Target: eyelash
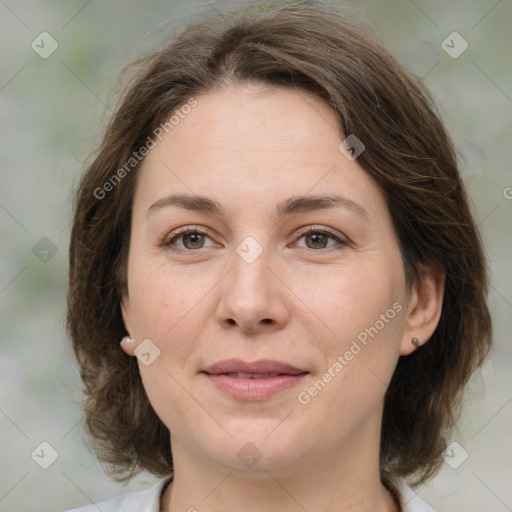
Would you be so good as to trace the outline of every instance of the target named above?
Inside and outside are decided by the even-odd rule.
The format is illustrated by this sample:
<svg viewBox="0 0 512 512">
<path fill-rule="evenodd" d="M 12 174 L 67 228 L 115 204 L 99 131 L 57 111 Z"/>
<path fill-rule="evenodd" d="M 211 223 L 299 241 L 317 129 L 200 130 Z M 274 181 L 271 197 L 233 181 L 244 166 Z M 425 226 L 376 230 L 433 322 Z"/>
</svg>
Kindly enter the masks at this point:
<svg viewBox="0 0 512 512">
<path fill-rule="evenodd" d="M 171 233 L 172 237 L 166 241 L 163 241 L 161 245 L 167 250 L 178 252 L 197 252 L 200 250 L 175 248 L 172 244 L 187 234 L 199 234 L 208 237 L 207 231 L 200 227 L 183 227 L 173 233 Z M 336 241 L 339 245 L 344 246 L 348 245 L 348 243 L 340 238 L 333 232 L 323 227 L 310 226 L 300 231 L 298 240 L 310 234 L 320 234 L 328 237 Z M 328 247 L 326 248 L 315 249 L 305 248 L 305 249 L 317 252 L 334 248 L 332 247 Z"/>
</svg>

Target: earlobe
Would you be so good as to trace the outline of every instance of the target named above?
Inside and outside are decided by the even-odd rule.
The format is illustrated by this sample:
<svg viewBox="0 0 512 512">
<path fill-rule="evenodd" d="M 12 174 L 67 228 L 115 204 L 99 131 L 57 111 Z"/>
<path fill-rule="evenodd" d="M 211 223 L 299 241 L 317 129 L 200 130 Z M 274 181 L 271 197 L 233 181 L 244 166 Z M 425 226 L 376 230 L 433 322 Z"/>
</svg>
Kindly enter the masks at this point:
<svg viewBox="0 0 512 512">
<path fill-rule="evenodd" d="M 437 327 L 441 315 L 445 283 L 445 276 L 429 268 L 425 273 L 420 283 L 411 294 L 410 300 L 404 327 L 404 331 L 400 349 L 400 355 L 408 355 L 425 343 L 427 343 Z"/>
<path fill-rule="evenodd" d="M 122 349 L 127 355 L 134 356 L 134 350 L 135 352 L 136 344 L 134 338 L 130 336 L 126 336 L 121 340 L 120 345 Z"/>
</svg>

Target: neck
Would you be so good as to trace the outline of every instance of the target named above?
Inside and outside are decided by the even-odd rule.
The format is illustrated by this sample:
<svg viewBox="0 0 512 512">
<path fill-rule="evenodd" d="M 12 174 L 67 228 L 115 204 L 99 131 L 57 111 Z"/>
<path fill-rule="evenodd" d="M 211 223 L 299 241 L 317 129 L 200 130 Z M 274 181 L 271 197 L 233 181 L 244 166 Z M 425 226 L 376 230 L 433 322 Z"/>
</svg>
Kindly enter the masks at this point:
<svg viewBox="0 0 512 512">
<path fill-rule="evenodd" d="M 173 437 L 172 444 L 175 472 L 173 481 L 167 488 L 161 500 L 161 512 L 189 511 L 194 512 L 230 512 L 236 510 L 247 512 L 266 512 L 270 510 L 279 510 L 283 512 L 296 512 L 300 510 L 314 510 L 318 512 L 398 512 L 399 508 L 391 494 L 381 482 L 378 457 L 378 437 L 361 449 L 354 450 L 349 447 L 343 450 L 330 449 L 327 453 L 319 453 L 282 468 L 240 470 L 222 466 L 198 453 L 191 452 Z"/>
</svg>

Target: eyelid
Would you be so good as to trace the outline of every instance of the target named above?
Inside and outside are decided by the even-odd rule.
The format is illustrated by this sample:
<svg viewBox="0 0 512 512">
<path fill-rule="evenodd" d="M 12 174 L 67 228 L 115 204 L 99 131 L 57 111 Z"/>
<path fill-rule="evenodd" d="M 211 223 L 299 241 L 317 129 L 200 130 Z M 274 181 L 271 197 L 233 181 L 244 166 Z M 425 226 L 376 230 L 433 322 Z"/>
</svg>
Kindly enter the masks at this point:
<svg viewBox="0 0 512 512">
<path fill-rule="evenodd" d="M 342 235 L 337 232 L 331 228 L 325 227 L 327 226 L 317 225 L 309 225 L 307 226 L 299 229 L 298 234 L 302 236 L 311 232 L 322 232 L 333 236 L 333 237 L 341 239 Z"/>
</svg>

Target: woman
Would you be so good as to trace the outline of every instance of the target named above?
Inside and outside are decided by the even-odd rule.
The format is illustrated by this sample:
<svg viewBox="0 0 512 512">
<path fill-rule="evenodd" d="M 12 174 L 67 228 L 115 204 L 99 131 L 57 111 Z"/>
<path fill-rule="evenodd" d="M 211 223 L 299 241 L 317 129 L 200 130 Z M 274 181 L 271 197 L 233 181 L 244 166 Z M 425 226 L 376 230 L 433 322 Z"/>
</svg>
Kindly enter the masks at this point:
<svg viewBox="0 0 512 512">
<path fill-rule="evenodd" d="M 425 482 L 439 470 L 464 386 L 488 353 L 493 332 L 486 301 L 487 277 L 482 245 L 458 171 L 452 145 L 425 92 L 376 41 L 343 18 L 336 9 L 300 2 L 242 14 L 211 16 L 188 27 L 173 44 L 138 62 L 140 69 L 112 119 L 97 156 L 80 183 L 71 240 L 68 328 L 84 381 L 86 428 L 101 459 L 114 479 L 127 480 L 144 469 L 162 478 L 153 488 L 97 504 L 101 510 L 192 511 L 432 511 L 408 486 Z M 97 510 L 94 504 L 78 510 Z"/>
</svg>

